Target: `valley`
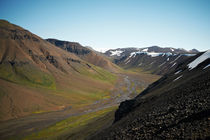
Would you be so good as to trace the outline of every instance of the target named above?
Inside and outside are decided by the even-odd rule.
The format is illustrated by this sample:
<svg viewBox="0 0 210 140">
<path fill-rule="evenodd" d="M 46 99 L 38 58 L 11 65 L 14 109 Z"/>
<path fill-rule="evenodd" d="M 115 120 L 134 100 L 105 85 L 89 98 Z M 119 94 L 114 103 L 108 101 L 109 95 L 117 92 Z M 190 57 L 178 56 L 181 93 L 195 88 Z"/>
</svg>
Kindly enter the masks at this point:
<svg viewBox="0 0 210 140">
<path fill-rule="evenodd" d="M 110 49 L 103 53 L 95 50 L 89 47 L 82 46 L 80 43 L 60 40 L 51 38 L 44 39 L 21 27 L 4 20 L 0 20 L 0 132 L 0 139 L 5 140 L 45 140 L 94 139 L 152 139 L 199 138 L 205 138 L 209 137 L 209 114 L 210 68 L 210 50 L 200 52 L 196 49 L 188 50 L 178 48 L 153 46 L 142 48 L 126 48 Z"/>
<path fill-rule="evenodd" d="M 83 116 L 86 114 L 96 113 L 105 110 L 110 110 L 107 113 L 111 112 L 116 109 L 120 102 L 130 99 L 136 96 L 151 83 L 159 78 L 159 76 L 143 73 L 138 73 L 127 71 L 125 72 L 116 74 L 118 78 L 114 87 L 110 92 L 109 97 L 104 99 L 98 100 L 91 104 L 76 109 L 69 107 L 62 109 L 64 110 L 42 113 L 38 113 L 27 116 L 17 119 L 10 120 L 2 122 L 0 126 L 0 138 L 3 139 L 24 139 L 24 137 L 32 139 L 38 139 L 36 138 L 42 139 L 43 137 L 52 139 L 52 135 L 48 135 L 44 132 L 46 131 L 58 123 L 70 118 L 75 117 Z M 107 123 L 111 124 L 114 119 L 113 115 Z M 56 129 L 50 133 L 56 133 Z M 95 118 L 101 117 L 101 114 Z M 70 133 L 65 134 L 70 136 Z M 91 134 L 96 131 L 95 129 Z M 78 127 L 78 123 L 75 127 Z M 55 137 L 58 135 L 54 136 Z"/>
<path fill-rule="evenodd" d="M 0 140 L 210 140 L 210 35 L 210 0 L 61 0 L 0 0 Z"/>
</svg>

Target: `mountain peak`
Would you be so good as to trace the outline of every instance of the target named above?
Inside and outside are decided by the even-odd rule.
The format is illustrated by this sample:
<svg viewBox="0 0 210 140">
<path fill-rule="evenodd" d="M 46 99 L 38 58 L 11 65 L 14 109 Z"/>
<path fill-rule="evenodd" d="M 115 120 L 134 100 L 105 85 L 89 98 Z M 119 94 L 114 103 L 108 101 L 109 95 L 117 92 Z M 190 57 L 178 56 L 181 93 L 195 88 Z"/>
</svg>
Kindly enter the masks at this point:
<svg viewBox="0 0 210 140">
<path fill-rule="evenodd" d="M 189 50 L 189 52 L 194 53 L 198 53 L 200 52 L 196 49 L 191 49 L 193 50 Z"/>
<path fill-rule="evenodd" d="M 6 20 L 0 19 L 0 28 L 14 30 L 15 29 L 24 30 L 24 29 L 16 25 L 11 23 Z"/>
</svg>

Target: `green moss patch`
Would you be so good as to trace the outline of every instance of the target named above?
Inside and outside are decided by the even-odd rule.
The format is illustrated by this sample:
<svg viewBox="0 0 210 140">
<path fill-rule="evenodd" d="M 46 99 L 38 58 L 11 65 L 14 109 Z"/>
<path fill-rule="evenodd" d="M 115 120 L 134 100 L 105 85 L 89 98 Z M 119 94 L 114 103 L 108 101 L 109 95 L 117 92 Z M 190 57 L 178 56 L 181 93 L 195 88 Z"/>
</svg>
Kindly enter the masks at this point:
<svg viewBox="0 0 210 140">
<path fill-rule="evenodd" d="M 55 89 L 55 81 L 52 75 L 49 74 L 41 71 L 42 70 L 39 70 L 35 67 L 31 65 L 27 65 L 17 66 L 13 65 L 13 66 L 8 63 L 4 64 L 1 64 L 0 67 L 0 78 L 1 78 L 8 81 L 20 84 L 28 85 L 37 87 L 46 87 L 51 89 Z"/>
<path fill-rule="evenodd" d="M 99 111 L 88 113 L 83 115 L 70 117 L 67 119 L 61 121 L 51 126 L 36 133 L 34 133 L 24 138 L 24 140 L 34 140 L 43 139 L 50 140 L 67 138 L 68 137 L 70 139 L 84 139 L 88 136 L 99 130 L 105 125 L 108 123 L 112 122 L 114 118 L 114 112 L 116 109 L 116 107 L 111 107 Z"/>
</svg>

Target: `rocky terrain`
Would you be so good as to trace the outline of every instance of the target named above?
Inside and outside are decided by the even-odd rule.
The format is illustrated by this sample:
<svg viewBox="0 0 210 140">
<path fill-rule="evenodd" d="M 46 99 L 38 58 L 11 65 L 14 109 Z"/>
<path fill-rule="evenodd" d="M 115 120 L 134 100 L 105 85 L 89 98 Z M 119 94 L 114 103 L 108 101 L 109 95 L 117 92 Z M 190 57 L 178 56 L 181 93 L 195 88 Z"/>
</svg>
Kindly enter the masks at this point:
<svg viewBox="0 0 210 140">
<path fill-rule="evenodd" d="M 100 67 L 112 72 L 117 72 L 120 68 L 116 65 L 112 63 L 108 59 L 92 49 L 83 46 L 78 43 L 75 42 L 63 41 L 55 39 L 46 39 L 47 41 L 56 46 L 62 49 L 67 51 L 68 52 L 73 53 L 82 59 L 92 64 Z"/>
<path fill-rule="evenodd" d="M 195 49 L 188 51 L 183 49 L 167 48 L 163 48 L 156 46 L 151 46 L 153 47 L 141 48 L 125 48 L 113 50 L 109 50 L 104 53 L 104 54 L 113 59 L 113 62 L 118 65 L 126 69 L 133 69 L 137 71 L 144 71 L 149 72 L 154 74 L 163 75 L 170 71 L 172 71 L 181 63 L 190 57 L 194 56 L 199 52 Z"/>
<path fill-rule="evenodd" d="M 121 103 L 118 109 L 115 114 L 115 121 L 113 125 L 109 128 L 95 136 L 94 139 L 166 139 L 209 139 L 210 137 L 210 75 L 210 51 L 208 50 L 207 52 L 199 54 L 187 60 L 173 71 L 166 74 L 159 80 L 150 85 L 150 86 L 135 98 Z"/>
</svg>

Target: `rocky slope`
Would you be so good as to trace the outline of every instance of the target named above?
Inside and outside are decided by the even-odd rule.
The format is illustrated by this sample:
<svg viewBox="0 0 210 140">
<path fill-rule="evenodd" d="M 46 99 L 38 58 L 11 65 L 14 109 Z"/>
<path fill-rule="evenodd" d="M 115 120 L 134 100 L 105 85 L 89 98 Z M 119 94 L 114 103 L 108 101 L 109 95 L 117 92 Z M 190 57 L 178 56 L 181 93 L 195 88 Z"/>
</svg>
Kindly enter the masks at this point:
<svg viewBox="0 0 210 140">
<path fill-rule="evenodd" d="M 199 53 L 199 51 L 195 49 L 189 50 L 190 51 L 181 48 L 177 48 L 179 49 L 168 47 L 169 48 L 164 48 L 157 46 L 150 46 L 152 47 L 138 48 L 123 48 L 113 49 L 107 50 L 104 54 L 108 56 L 108 57 L 112 57 L 116 59 L 117 59 L 121 58 L 125 56 L 129 56 L 131 53 L 138 52 L 150 52 L 161 53 L 165 53 L 182 54 L 195 54 Z"/>
<path fill-rule="evenodd" d="M 119 108 L 115 114 L 115 122 L 111 127 L 100 133 L 93 138 L 98 139 L 121 139 L 119 140 L 128 139 L 210 139 L 210 93 L 210 49 L 207 52 L 199 54 L 188 59 L 177 67 L 174 71 L 170 72 L 165 75 L 160 79 L 152 84 L 135 98 L 121 103 Z"/>
<path fill-rule="evenodd" d="M 67 51 L 75 54 L 81 58 L 82 59 L 92 64 L 106 69 L 107 70 L 112 71 L 110 72 L 115 72 L 119 71 L 119 67 L 114 64 L 109 60 L 95 51 L 93 51 L 93 50 L 83 46 L 78 43 L 75 42 L 63 41 L 55 39 L 46 39 L 46 40 L 54 45 Z"/>
<path fill-rule="evenodd" d="M 148 71 L 155 74 L 162 75 L 169 71 L 173 71 L 179 64 L 190 57 L 191 57 L 197 54 L 199 52 L 195 49 L 188 51 L 183 49 L 167 48 L 163 48 L 156 46 L 152 46 L 154 47 L 142 48 L 138 48 L 140 49 L 134 48 L 128 48 L 112 50 L 108 50 L 108 51 L 104 53 L 109 57 L 111 57 L 116 64 L 124 68 L 128 69 L 143 70 L 148 72 Z"/>
</svg>

